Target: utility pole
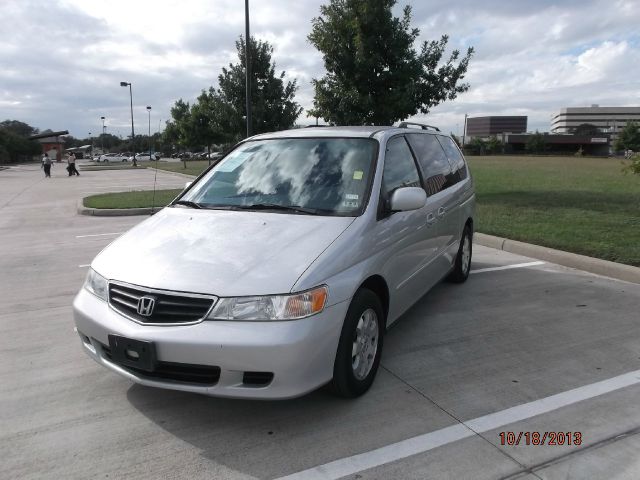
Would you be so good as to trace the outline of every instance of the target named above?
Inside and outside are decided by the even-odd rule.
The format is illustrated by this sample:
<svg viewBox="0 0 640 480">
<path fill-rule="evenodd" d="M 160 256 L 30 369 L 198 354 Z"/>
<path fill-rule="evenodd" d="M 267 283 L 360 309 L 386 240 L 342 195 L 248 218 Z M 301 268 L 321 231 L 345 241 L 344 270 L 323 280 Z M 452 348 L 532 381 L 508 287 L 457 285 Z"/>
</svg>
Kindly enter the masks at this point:
<svg viewBox="0 0 640 480">
<path fill-rule="evenodd" d="M 246 84 L 246 136 L 250 138 L 251 134 L 252 115 L 251 106 L 251 73 L 250 40 L 249 11 L 249 0 L 245 0 L 245 62 Z"/>
</svg>

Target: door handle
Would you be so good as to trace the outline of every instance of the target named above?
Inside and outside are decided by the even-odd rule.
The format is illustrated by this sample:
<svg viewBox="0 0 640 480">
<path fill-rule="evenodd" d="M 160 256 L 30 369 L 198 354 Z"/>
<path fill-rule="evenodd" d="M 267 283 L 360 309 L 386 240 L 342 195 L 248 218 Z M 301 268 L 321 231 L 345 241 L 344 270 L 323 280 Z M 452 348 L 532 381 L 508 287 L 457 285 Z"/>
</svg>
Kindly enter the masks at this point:
<svg viewBox="0 0 640 480">
<path fill-rule="evenodd" d="M 437 212 L 438 217 L 441 217 L 445 215 L 446 211 L 447 210 L 443 207 L 440 207 Z"/>
<path fill-rule="evenodd" d="M 436 218 L 434 214 L 431 212 L 430 211 L 427 215 L 426 220 L 427 225 L 431 225 L 436 222 Z"/>
</svg>

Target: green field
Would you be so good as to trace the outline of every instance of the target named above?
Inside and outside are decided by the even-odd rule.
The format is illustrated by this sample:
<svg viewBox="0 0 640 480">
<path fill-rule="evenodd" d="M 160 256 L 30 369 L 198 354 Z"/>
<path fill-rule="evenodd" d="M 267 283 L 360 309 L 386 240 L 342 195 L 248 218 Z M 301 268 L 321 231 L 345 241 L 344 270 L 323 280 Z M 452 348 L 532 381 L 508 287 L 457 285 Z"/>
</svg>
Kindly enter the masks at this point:
<svg viewBox="0 0 640 480">
<path fill-rule="evenodd" d="M 478 206 L 476 231 L 628 264 L 640 266 L 640 175 L 623 175 L 621 160 L 605 158 L 544 157 L 487 156 L 468 158 L 476 189 Z"/>
<path fill-rule="evenodd" d="M 156 206 L 165 206 L 177 196 L 183 190 L 179 189 L 172 190 L 157 190 L 155 193 L 155 203 L 152 191 L 144 191 L 122 192 L 110 193 L 95 195 L 84 198 L 84 206 L 89 208 L 108 209 L 119 209 L 149 207 L 153 204 Z"/>
</svg>

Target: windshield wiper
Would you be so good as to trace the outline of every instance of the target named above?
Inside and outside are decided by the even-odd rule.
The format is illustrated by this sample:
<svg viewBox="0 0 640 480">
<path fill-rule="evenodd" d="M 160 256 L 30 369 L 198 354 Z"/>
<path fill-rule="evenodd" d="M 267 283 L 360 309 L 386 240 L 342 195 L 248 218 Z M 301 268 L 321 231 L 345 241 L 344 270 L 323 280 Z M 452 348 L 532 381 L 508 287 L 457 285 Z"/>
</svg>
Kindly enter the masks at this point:
<svg viewBox="0 0 640 480">
<path fill-rule="evenodd" d="M 234 207 L 241 209 L 254 210 L 277 210 L 290 211 L 312 215 L 317 215 L 319 210 L 312 208 L 308 208 L 295 205 L 284 205 L 269 203 L 254 203 L 256 204 L 242 205 L 235 205 Z"/>
<path fill-rule="evenodd" d="M 202 209 L 203 207 L 201 204 L 194 202 L 186 200 L 178 200 L 174 202 L 170 205 L 181 205 L 197 209 Z"/>
</svg>

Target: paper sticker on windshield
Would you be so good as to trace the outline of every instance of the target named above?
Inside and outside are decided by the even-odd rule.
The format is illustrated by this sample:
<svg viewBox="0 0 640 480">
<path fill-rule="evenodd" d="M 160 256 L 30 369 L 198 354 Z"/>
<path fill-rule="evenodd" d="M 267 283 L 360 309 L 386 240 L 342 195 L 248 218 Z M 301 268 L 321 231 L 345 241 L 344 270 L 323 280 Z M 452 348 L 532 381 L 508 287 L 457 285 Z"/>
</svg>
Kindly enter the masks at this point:
<svg viewBox="0 0 640 480">
<path fill-rule="evenodd" d="M 346 194 L 345 197 L 348 200 L 358 200 L 359 196 L 356 194 Z"/>
<path fill-rule="evenodd" d="M 354 171 L 353 178 L 355 180 L 361 180 L 363 177 L 363 171 L 362 171 L 356 170 L 358 171 Z"/>
<path fill-rule="evenodd" d="M 352 201 L 346 200 L 344 201 L 343 202 L 343 206 L 349 208 L 357 208 L 359 207 L 359 203 L 356 201 Z"/>
<path fill-rule="evenodd" d="M 224 160 L 215 169 L 220 172 L 230 172 L 234 171 L 238 167 L 246 160 L 249 154 L 245 152 L 240 152 L 234 155 L 231 155 Z"/>
</svg>

